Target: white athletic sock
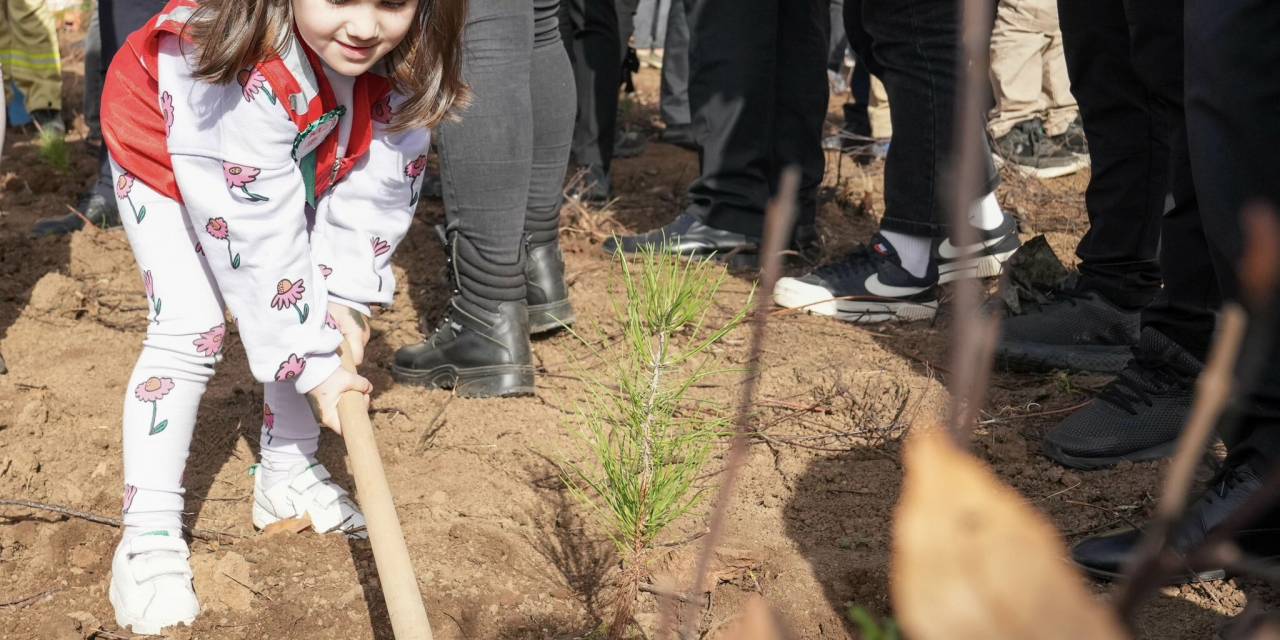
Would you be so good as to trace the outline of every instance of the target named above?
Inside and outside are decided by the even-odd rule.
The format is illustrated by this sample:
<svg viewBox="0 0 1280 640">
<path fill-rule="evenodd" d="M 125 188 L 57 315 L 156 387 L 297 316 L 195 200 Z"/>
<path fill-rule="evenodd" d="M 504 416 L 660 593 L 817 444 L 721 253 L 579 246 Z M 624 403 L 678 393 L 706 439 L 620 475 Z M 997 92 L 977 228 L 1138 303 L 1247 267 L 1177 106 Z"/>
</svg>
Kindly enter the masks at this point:
<svg viewBox="0 0 1280 640">
<path fill-rule="evenodd" d="M 997 200 L 994 191 L 981 199 L 970 209 L 969 216 L 970 224 L 984 231 L 989 231 L 997 228 L 1004 222 L 1004 214 Z"/>
<path fill-rule="evenodd" d="M 881 230 L 881 235 L 885 238 L 898 254 L 902 267 L 913 276 L 919 278 L 924 277 L 928 271 L 931 258 L 932 239 L 928 237 L 911 235 Z"/>
</svg>

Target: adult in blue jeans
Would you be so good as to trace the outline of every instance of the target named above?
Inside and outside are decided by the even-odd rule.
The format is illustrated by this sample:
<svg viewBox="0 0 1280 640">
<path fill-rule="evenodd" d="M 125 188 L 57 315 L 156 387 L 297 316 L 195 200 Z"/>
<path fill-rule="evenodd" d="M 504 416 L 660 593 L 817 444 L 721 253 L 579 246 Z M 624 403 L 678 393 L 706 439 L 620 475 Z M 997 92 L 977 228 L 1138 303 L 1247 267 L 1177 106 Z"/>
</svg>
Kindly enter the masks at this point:
<svg viewBox="0 0 1280 640">
<path fill-rule="evenodd" d="M 459 395 L 473 397 L 527 395 L 535 389 L 529 334 L 550 331 L 573 321 L 558 238 L 559 212 L 574 123 L 575 91 L 573 74 L 560 35 L 558 20 L 559 0 L 479 0 L 471 2 L 464 38 L 463 75 L 472 90 L 472 103 L 459 121 L 442 125 L 436 132 L 446 217 L 443 233 L 453 294 L 441 325 L 424 342 L 397 350 L 392 373 L 399 382 L 455 390 Z"/>
</svg>

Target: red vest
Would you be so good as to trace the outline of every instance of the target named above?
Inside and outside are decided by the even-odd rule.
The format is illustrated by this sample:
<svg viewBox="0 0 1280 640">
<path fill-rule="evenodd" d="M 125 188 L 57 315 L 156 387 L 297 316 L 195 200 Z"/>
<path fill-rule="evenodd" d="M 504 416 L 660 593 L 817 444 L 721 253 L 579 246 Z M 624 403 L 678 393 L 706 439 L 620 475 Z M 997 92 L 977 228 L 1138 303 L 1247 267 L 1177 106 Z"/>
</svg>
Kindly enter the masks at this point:
<svg viewBox="0 0 1280 640">
<path fill-rule="evenodd" d="M 113 158 L 120 166 L 153 189 L 177 201 L 182 202 L 167 147 L 167 125 L 158 90 L 158 57 L 160 37 L 166 34 L 181 36 L 187 20 L 198 5 L 192 0 L 171 0 L 160 13 L 128 38 L 111 63 L 103 89 L 101 123 L 104 139 Z M 302 48 L 320 91 L 308 100 L 304 113 L 294 101 L 306 98 L 300 82 L 278 54 L 236 75 L 241 84 L 252 81 L 255 71 L 267 80 L 273 102 L 278 100 L 299 131 L 293 146 L 293 155 L 303 172 L 311 204 L 348 173 L 366 152 L 372 139 L 373 109 L 391 90 L 388 80 L 368 72 L 355 79 L 352 114 L 339 105 L 317 55 L 294 34 L 295 45 Z M 345 157 L 338 158 L 338 135 L 327 135 L 336 130 L 338 117 L 353 118 Z"/>
</svg>

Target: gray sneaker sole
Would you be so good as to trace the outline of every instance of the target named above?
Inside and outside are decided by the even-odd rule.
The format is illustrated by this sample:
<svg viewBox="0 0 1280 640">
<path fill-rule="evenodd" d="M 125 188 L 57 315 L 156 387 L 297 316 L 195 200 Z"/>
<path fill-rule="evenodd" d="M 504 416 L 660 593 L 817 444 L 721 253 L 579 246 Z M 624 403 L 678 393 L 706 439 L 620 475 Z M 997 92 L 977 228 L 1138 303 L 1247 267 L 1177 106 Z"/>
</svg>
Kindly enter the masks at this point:
<svg viewBox="0 0 1280 640">
<path fill-rule="evenodd" d="M 1055 370 L 1067 370 L 1076 372 L 1113 373 L 1122 370 L 1132 358 L 1131 348 L 1126 346 L 1079 346 L 1067 347 L 1037 343 L 1003 341 L 997 346 L 996 359 L 1006 370 L 1022 372 L 1047 372 Z"/>
<path fill-rule="evenodd" d="M 1177 439 L 1151 447 L 1116 456 L 1087 457 L 1068 454 L 1059 446 L 1046 439 L 1042 445 L 1042 451 L 1045 456 L 1064 466 L 1080 470 L 1096 470 L 1110 467 L 1123 462 L 1144 462 L 1158 460 L 1172 456 L 1176 448 Z"/>
</svg>

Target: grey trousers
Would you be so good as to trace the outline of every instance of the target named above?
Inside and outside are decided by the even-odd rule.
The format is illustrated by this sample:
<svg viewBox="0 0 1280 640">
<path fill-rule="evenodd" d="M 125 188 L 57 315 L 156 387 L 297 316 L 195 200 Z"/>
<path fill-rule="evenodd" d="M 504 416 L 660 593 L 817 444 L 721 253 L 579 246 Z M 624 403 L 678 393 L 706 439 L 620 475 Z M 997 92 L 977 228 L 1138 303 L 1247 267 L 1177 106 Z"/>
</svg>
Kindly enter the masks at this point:
<svg viewBox="0 0 1280 640">
<path fill-rule="evenodd" d="M 463 74 L 471 88 L 473 100 L 460 121 L 442 125 L 436 132 L 447 225 L 458 244 L 458 287 L 463 298 L 493 311 L 499 302 L 525 300 L 523 243 L 527 234 L 533 244 L 556 241 L 562 192 L 573 128 L 576 97 L 572 71 L 560 37 L 557 0 L 478 0 L 471 2 L 464 35 Z"/>
<path fill-rule="evenodd" d="M 671 4 L 667 19 L 660 92 L 660 111 L 663 122 L 668 126 L 688 126 L 692 124 L 692 118 L 689 101 L 689 51 L 690 37 L 686 7 L 684 0 L 670 0 Z"/>
</svg>

